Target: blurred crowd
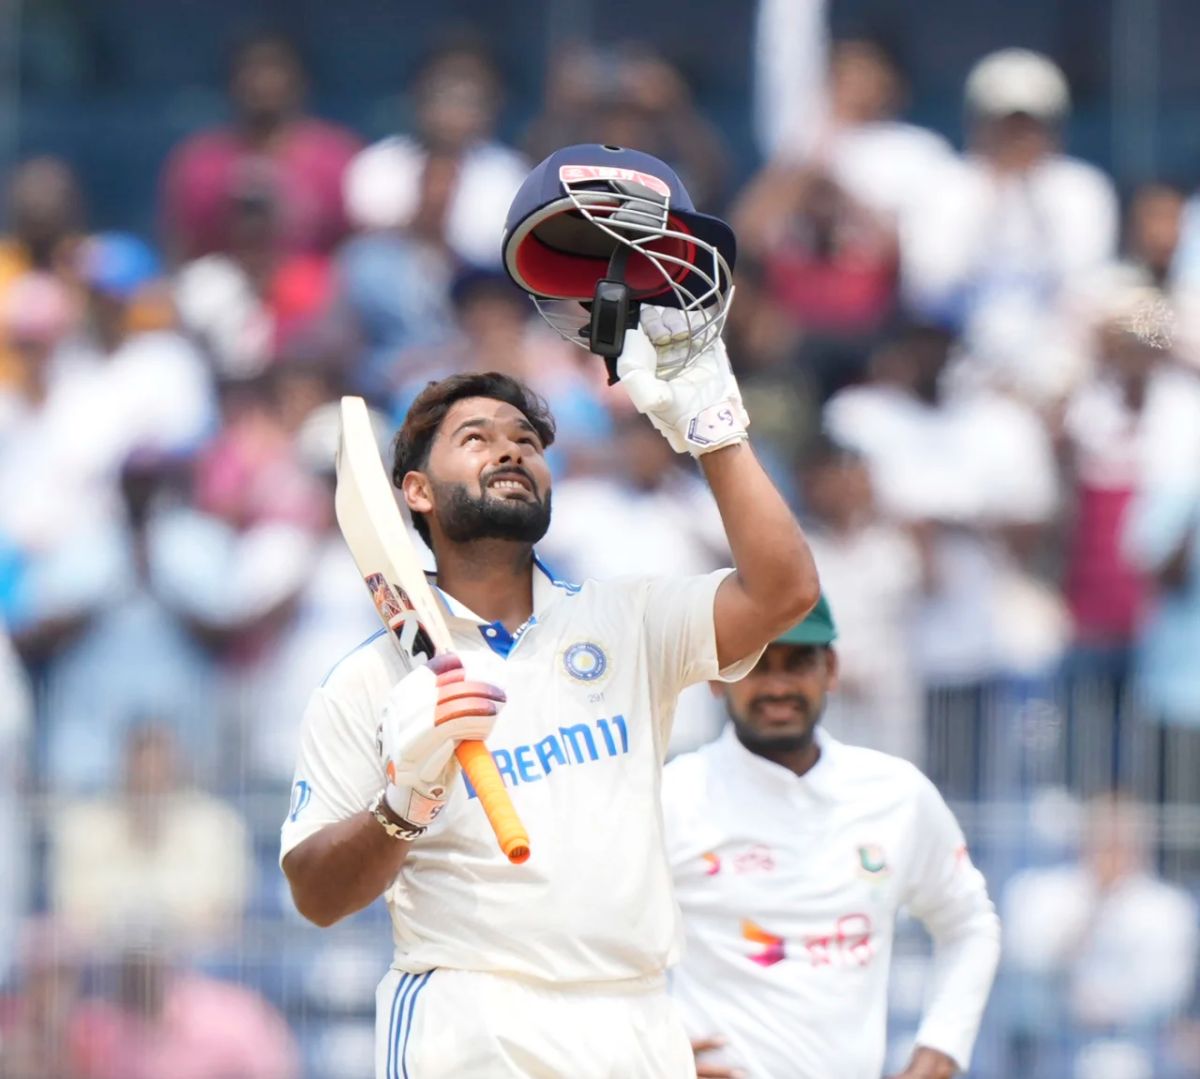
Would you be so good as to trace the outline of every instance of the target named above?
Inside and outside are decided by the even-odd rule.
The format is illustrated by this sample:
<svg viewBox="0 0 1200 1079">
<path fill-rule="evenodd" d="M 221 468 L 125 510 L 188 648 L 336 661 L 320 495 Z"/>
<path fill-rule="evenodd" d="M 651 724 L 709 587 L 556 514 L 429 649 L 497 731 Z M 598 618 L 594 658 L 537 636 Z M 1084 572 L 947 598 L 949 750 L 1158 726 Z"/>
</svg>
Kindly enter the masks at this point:
<svg viewBox="0 0 1200 1079">
<path fill-rule="evenodd" d="M 332 516 L 337 398 L 366 395 L 385 441 L 424 382 L 460 370 L 499 370 L 528 380 L 557 416 L 555 520 L 541 553 L 564 578 L 708 571 L 729 558 L 716 509 L 701 480 L 605 381 L 601 362 L 548 329 L 498 265 L 504 211 L 532 163 L 566 143 L 609 142 L 648 151 L 672 165 L 700 209 L 727 217 L 739 237 L 736 293 L 725 333 L 759 452 L 805 523 L 838 624 L 842 679 L 826 722 L 838 737 L 913 759 L 957 806 L 1006 912 L 1007 973 L 1023 1006 L 989 1019 L 977 1074 L 1118 1079 L 1200 1075 L 1196 976 L 1200 825 L 1200 204 L 1169 183 L 1147 183 L 1120 199 L 1110 178 L 1062 148 L 1072 90 L 1050 58 L 1013 48 L 982 57 L 964 86 L 965 149 L 905 121 L 906 75 L 881 39 L 795 39 L 815 78 L 760 116 L 765 163 L 739 191 L 720 131 L 697 109 L 682 73 L 645 43 L 567 49 L 548 72 L 544 107 L 515 147 L 494 134 L 505 80 L 487 51 L 467 41 L 433 54 L 411 78 L 412 128 L 374 143 L 306 111 L 307 71 L 286 38 L 246 39 L 229 73 L 230 124 L 187 137 L 162 166 L 156 235 L 95 231 L 69 161 L 33 156 L 11 176 L 0 262 L 0 979 L 0 1077 L 19 1079 L 283 1079 L 302 1074 L 349 1075 L 363 1043 L 318 949 L 281 895 L 274 860 L 304 700 L 332 665 L 377 622 Z M 323 1050 L 308 1043 L 276 974 L 227 969 L 254 934 L 311 958 L 296 1007 L 334 1015 Z M 672 752 L 711 740 L 724 716 L 702 686 L 681 700 Z M 767 87 L 776 68 L 788 5 L 762 4 L 758 76 Z M 387 964 L 386 930 L 374 922 L 377 963 Z"/>
</svg>

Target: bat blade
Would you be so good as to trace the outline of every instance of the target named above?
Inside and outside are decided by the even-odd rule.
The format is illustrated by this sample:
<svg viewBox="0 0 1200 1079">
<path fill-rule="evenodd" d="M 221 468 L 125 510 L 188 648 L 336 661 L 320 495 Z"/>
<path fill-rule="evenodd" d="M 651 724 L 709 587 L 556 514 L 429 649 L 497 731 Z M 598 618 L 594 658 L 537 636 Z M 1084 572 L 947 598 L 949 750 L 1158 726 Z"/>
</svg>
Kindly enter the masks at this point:
<svg viewBox="0 0 1200 1079">
<path fill-rule="evenodd" d="M 341 404 L 341 428 L 337 456 L 335 509 L 338 523 L 383 623 L 411 670 L 427 662 L 435 654 L 454 650 L 442 608 L 427 579 L 421 560 L 406 528 L 391 484 L 383 467 L 366 403 L 359 397 L 343 397 Z M 481 741 L 465 741 L 457 745 L 456 756 L 472 784 L 504 855 L 516 865 L 530 858 L 529 838 L 516 812 L 494 761 Z"/>
</svg>

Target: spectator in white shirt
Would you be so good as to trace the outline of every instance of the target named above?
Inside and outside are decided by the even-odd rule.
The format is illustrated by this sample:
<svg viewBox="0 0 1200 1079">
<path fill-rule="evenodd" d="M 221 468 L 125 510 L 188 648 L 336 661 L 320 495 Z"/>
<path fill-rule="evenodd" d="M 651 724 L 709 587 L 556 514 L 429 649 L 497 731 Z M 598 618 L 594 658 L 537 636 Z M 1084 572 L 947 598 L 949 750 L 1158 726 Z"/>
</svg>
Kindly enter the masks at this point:
<svg viewBox="0 0 1200 1079">
<path fill-rule="evenodd" d="M 938 134 L 900 119 L 909 93 L 899 56 L 882 37 L 860 34 L 844 37 L 827 49 L 824 4 L 812 0 L 784 3 L 762 0 L 759 6 L 756 51 L 758 102 L 767 156 L 775 162 L 825 171 L 848 195 L 881 216 L 893 228 L 916 202 L 932 171 L 948 164 L 954 155 L 950 144 Z"/>
<path fill-rule="evenodd" d="M 86 336 L 58 341 L 71 302 L 53 278 L 34 279 L 41 297 L 29 296 L 31 307 L 44 303 L 45 326 L 25 326 L 21 333 L 35 332 L 21 353 L 24 389 L 7 396 L 0 428 L 0 546 L 20 553 L 18 586 L 5 599 L 5 612 L 15 639 L 26 655 L 55 653 L 123 585 L 127 569 L 122 555 L 123 504 L 119 487 L 121 469 L 134 450 L 169 456 L 187 455 L 210 431 L 215 414 L 208 372 L 198 355 L 180 335 L 166 331 L 136 332 L 129 324 L 135 301 L 159 277 L 160 261 L 142 241 L 125 234 L 100 234 L 85 241 L 78 250 L 78 272 L 87 294 Z"/>
<path fill-rule="evenodd" d="M 830 699 L 824 726 L 842 742 L 886 752 L 918 764 L 923 760 L 922 693 L 912 658 L 912 630 L 922 602 L 926 574 L 920 547 L 908 529 L 879 515 L 867 463 L 861 455 L 823 436 L 807 449 L 802 474 L 806 531 L 822 581 L 822 589 L 839 611 L 839 692 Z"/>
<path fill-rule="evenodd" d="M 247 894 L 251 861 L 249 837 L 244 821 L 233 808 L 185 784 L 179 765 L 177 743 L 167 727 L 151 723 L 131 729 L 126 743 L 124 787 L 116 795 L 78 803 L 86 828 L 61 817 L 52 822 L 49 879 L 55 910 L 80 937 L 100 949 L 113 948 L 148 929 L 166 929 L 180 945 L 210 941 L 237 926 Z"/>
<path fill-rule="evenodd" d="M 421 70 L 414 85 L 417 136 L 395 135 L 369 146 L 351 161 L 344 178 L 347 212 L 353 224 L 360 229 L 398 229 L 413 230 L 443 243 L 456 258 L 479 266 L 499 265 L 502 232 L 509 203 L 530 169 L 523 157 L 494 138 L 493 130 L 504 87 L 499 72 L 488 54 L 471 45 L 457 45 L 435 55 Z M 424 175 L 431 168 L 445 175 L 440 205 L 429 201 L 431 187 Z"/>
<path fill-rule="evenodd" d="M 1011 677 L 1045 675 L 1057 664 L 1066 637 L 1066 618 L 1056 597 L 1040 586 L 1024 567 L 1058 508 L 1056 468 L 1050 438 L 1036 414 L 1018 400 L 987 390 L 966 395 L 951 392 L 945 373 L 953 339 L 940 328 L 910 325 L 872 358 L 872 383 L 839 392 L 825 408 L 825 426 L 831 437 L 865 456 L 882 513 L 914 527 L 929 547 L 930 581 L 913 633 L 916 666 L 932 695 L 930 722 L 948 726 L 929 731 L 929 748 L 940 747 L 939 762 L 929 761 L 938 783 L 965 784 L 957 793 L 977 792 L 983 760 L 982 743 L 986 694 Z M 953 761 L 969 770 L 953 777 L 943 770 Z"/>
<path fill-rule="evenodd" d="M 1059 1018 L 1093 1030 L 1146 1031 L 1180 1014 L 1189 1002 L 1196 978 L 1200 910 L 1186 891 L 1157 877 L 1149 867 L 1150 825 L 1144 808 L 1123 795 L 1104 795 L 1090 803 L 1080 860 L 1069 865 L 1022 871 L 1007 884 L 1002 904 L 1006 927 L 1005 963 L 1026 976 L 1065 988 L 1065 993 L 1050 992 L 1046 998 L 1065 1000 L 1066 1015 L 1045 1017 L 1051 1029 Z"/>
<path fill-rule="evenodd" d="M 959 325 L 976 363 L 1035 401 L 1055 400 L 1070 387 L 1077 363 L 1063 309 L 1073 281 L 1112 258 L 1117 243 L 1118 207 L 1113 185 L 1099 169 L 1060 152 L 1061 129 L 1070 107 L 1069 87 L 1061 70 L 1047 57 L 1022 49 L 1006 49 L 983 58 L 972 71 L 965 86 L 969 153 L 928 177 L 922 186 L 923 198 L 902 238 L 905 285 L 909 300 L 926 315 Z"/>
<path fill-rule="evenodd" d="M 812 151 L 815 161 L 824 162 L 832 177 L 852 197 L 879 214 L 893 227 L 899 227 L 922 195 L 925 185 L 936 170 L 951 164 L 954 150 L 941 135 L 899 119 L 907 98 L 907 86 L 899 60 L 883 40 L 864 36 L 844 39 L 835 44 L 830 63 L 827 111 L 823 128 Z"/>
</svg>

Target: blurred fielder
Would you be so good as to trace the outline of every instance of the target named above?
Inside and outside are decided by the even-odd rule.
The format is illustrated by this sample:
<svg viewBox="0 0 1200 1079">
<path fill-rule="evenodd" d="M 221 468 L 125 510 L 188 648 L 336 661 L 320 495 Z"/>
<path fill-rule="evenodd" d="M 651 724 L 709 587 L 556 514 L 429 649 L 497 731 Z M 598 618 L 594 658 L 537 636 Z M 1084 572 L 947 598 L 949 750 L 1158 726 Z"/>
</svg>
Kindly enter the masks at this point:
<svg viewBox="0 0 1200 1079">
<path fill-rule="evenodd" d="M 746 418 L 723 346 L 686 308 L 645 307 L 625 338 L 616 368 L 630 397 L 678 451 L 696 454 L 721 511 L 736 568 L 711 575 L 566 585 L 539 563 L 532 548 L 550 524 L 551 480 L 544 453 L 555 433 L 551 416 L 523 385 L 502 375 L 459 375 L 429 386 L 414 402 L 396 439 L 393 479 L 437 561 L 436 581 L 457 651 L 410 672 L 382 634 L 345 658 L 313 695 L 303 727 L 291 812 L 283 827 L 281 860 L 299 911 L 326 927 L 386 895 L 394 925 L 395 961 L 378 990 L 376 1079 L 689 1079 L 696 1074 L 691 1047 L 665 989 L 664 971 L 678 959 L 682 936 L 662 834 L 659 779 L 677 694 L 698 680 L 738 678 L 754 665 L 763 647 L 811 608 L 819 595 L 816 574 L 803 535 L 746 442 Z M 507 862 L 451 754 L 458 741 L 486 739 L 531 838 L 532 856 L 523 866 Z M 687 196 L 663 163 L 635 155 L 672 194 L 672 206 Z M 451 704 L 458 719 L 434 724 Z"/>
<path fill-rule="evenodd" d="M 971 863 L 959 825 L 931 783 L 909 763 L 882 753 L 841 744 L 817 728 L 827 694 L 837 686 L 836 628 L 824 597 L 803 622 L 777 637 L 744 680 L 723 690 L 731 723 L 718 741 L 670 763 L 664 776 L 664 814 L 670 860 L 686 934 L 685 958 L 672 976 L 672 992 L 696 1047 L 700 1076 L 764 1079 L 879 1079 L 885 1056 L 888 972 L 897 912 L 903 906 L 924 923 L 935 941 L 931 992 L 904 1079 L 946 1079 L 966 1069 L 999 958 L 1000 925 L 980 874 Z"/>
</svg>

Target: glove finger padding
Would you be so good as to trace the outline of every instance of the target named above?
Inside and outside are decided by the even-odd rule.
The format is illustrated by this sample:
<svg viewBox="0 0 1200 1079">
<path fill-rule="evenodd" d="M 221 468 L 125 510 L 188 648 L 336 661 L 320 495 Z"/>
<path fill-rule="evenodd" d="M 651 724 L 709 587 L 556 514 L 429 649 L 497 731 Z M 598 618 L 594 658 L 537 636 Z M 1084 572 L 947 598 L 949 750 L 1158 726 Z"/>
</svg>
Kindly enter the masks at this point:
<svg viewBox="0 0 1200 1079">
<path fill-rule="evenodd" d="M 495 717 L 505 701 L 501 697 L 469 695 L 439 702 L 436 709 L 434 723 L 439 727 L 450 721 L 473 715 L 485 717 Z"/>
<path fill-rule="evenodd" d="M 618 376 L 635 408 L 644 415 L 650 415 L 670 401 L 670 391 L 655 374 L 659 356 L 646 332 L 639 327 L 627 331 L 623 350 L 617 362 Z"/>
<path fill-rule="evenodd" d="M 675 342 L 687 341 L 691 334 L 691 323 L 685 312 L 679 309 L 644 306 L 640 312 L 640 324 L 652 344 L 659 347 Z"/>
</svg>

